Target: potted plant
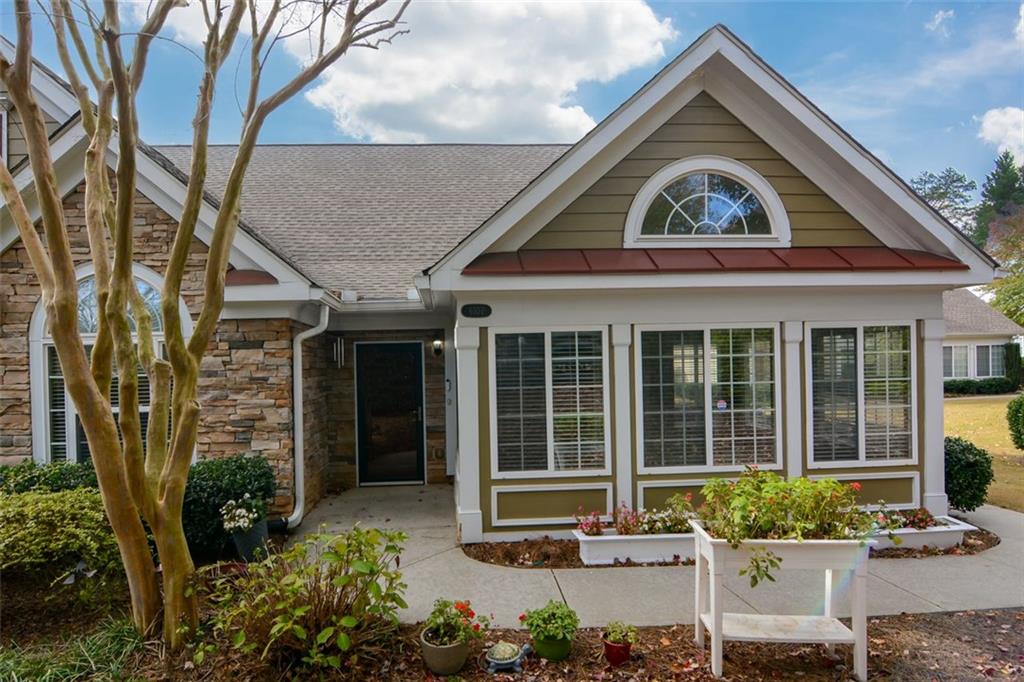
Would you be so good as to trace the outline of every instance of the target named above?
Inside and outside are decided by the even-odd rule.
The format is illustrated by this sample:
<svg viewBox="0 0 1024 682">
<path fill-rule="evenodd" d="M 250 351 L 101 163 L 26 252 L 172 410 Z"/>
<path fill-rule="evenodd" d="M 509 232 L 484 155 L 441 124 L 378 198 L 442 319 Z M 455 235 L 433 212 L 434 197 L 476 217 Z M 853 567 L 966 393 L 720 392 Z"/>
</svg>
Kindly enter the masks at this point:
<svg viewBox="0 0 1024 682">
<path fill-rule="evenodd" d="M 434 674 L 444 676 L 453 675 L 462 669 L 468 656 L 471 640 L 482 638 L 489 626 L 489 618 L 476 614 L 469 601 L 437 599 L 420 635 L 421 651 L 425 663 Z"/>
<path fill-rule="evenodd" d="M 533 648 L 539 657 L 554 661 L 563 660 L 570 654 L 572 638 L 579 626 L 579 617 L 566 603 L 552 600 L 541 609 L 529 610 L 520 615 L 519 620 L 529 629 L 533 644 Z"/>
<path fill-rule="evenodd" d="M 694 515 L 691 494 L 676 494 L 669 498 L 662 509 L 651 510 L 631 509 L 624 504 L 614 510 L 612 527 L 605 527 L 598 511 L 583 515 L 582 507 L 575 517 L 579 525 L 573 532 L 578 542 L 581 561 L 586 565 L 610 565 L 628 560 L 638 563 L 664 562 L 675 563 L 693 558 L 693 535 L 688 522 Z"/>
<path fill-rule="evenodd" d="M 266 517 L 266 503 L 262 500 L 253 498 L 248 492 L 239 500 L 229 499 L 221 508 L 221 514 L 224 530 L 232 535 L 233 541 L 242 560 L 248 563 L 264 558 L 269 554 L 267 546 L 268 532 Z"/>
<path fill-rule="evenodd" d="M 616 667 L 624 664 L 629 661 L 631 653 L 631 646 L 638 642 L 638 632 L 636 627 L 627 625 L 620 621 L 611 621 L 606 627 L 602 635 L 605 658 L 609 664 Z"/>
</svg>

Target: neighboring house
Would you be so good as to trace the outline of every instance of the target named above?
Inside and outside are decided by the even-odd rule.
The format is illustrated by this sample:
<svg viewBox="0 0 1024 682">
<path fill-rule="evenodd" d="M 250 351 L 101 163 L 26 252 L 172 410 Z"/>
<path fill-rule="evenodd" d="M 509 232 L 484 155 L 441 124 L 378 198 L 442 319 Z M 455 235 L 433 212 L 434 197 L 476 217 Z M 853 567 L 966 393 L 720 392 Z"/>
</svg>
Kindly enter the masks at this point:
<svg viewBox="0 0 1024 682">
<path fill-rule="evenodd" d="M 980 379 L 1006 376 L 1006 344 L 1024 334 L 1023 328 L 967 289 L 957 289 L 943 293 L 943 309 L 946 328 L 946 335 L 943 346 L 943 379 Z"/>
<path fill-rule="evenodd" d="M 709 30 L 577 144 L 563 145 L 266 145 L 256 151 L 243 198 L 243 221 L 232 254 L 223 319 L 203 365 L 199 456 L 254 452 L 278 467 L 278 509 L 294 522 L 328 491 L 350 486 L 437 482 L 452 474 L 460 535 L 467 542 L 567 531 L 578 508 L 609 513 L 616 504 L 655 507 L 676 491 L 696 491 L 709 477 L 735 477 L 749 464 L 789 475 L 859 480 L 862 500 L 945 512 L 942 401 L 943 291 L 992 281 L 997 266 L 890 171 L 722 26 Z M 87 453 L 48 341 L 34 276 L 7 215 L 0 234 L 2 400 L 0 449 L 5 461 L 31 456 L 40 461 L 83 459 Z M 188 147 L 141 147 L 136 274 L 147 296 L 156 297 L 182 195 Z M 54 123 L 53 141 L 83 285 L 83 332 L 89 332 L 89 265 L 81 228 L 83 135 L 69 93 L 52 73 L 36 70 L 41 101 Z M 180 308 L 187 325 L 201 298 L 201 269 L 216 205 L 204 205 Z M 29 196 L 31 187 L 12 111 L 8 160 Z M 209 189 L 219 191 L 233 150 L 212 148 Z"/>
</svg>

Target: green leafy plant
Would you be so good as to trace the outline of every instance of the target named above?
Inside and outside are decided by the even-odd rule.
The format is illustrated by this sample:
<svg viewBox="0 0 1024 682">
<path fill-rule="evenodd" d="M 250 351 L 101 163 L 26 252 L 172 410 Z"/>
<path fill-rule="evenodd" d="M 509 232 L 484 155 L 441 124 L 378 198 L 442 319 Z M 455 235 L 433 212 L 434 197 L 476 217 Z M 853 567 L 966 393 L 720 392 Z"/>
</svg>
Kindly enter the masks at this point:
<svg viewBox="0 0 1024 682">
<path fill-rule="evenodd" d="M 627 625 L 620 621 L 613 621 L 608 623 L 604 630 L 604 638 L 611 643 L 636 645 L 639 640 L 638 632 L 637 628 L 631 625 Z"/>
<path fill-rule="evenodd" d="M 62 577 L 83 564 L 89 572 L 95 571 L 101 574 L 120 573 L 120 556 L 116 541 L 105 514 L 99 491 L 87 488 L 51 492 L 39 490 L 15 495 L 0 495 L 0 571 L 36 571 Z"/>
<path fill-rule="evenodd" d="M 745 540 L 762 539 L 858 539 L 863 540 L 878 528 L 871 515 L 859 510 L 856 497 L 861 487 L 859 482 L 847 484 L 831 479 L 810 480 L 806 478 L 784 479 L 772 472 L 749 468 L 735 482 L 714 478 L 701 489 L 705 503 L 698 512 L 704 526 L 711 536 L 727 540 L 735 547 Z M 741 571 L 755 586 L 764 580 L 772 580 L 771 571 L 778 568 L 781 560 L 768 550 L 751 552 L 749 566 Z"/>
<path fill-rule="evenodd" d="M 1016 390 L 1021 386 L 1022 368 L 1021 345 L 1015 342 L 1011 342 L 1004 345 L 1005 353 L 1005 373 L 1006 377 L 1012 384 L 1012 390 Z"/>
<path fill-rule="evenodd" d="M 565 603 L 551 600 L 544 607 L 534 610 L 527 610 L 518 618 L 529 630 L 532 638 L 536 640 L 543 640 L 572 639 L 579 626 L 579 618 L 575 611 Z"/>
<path fill-rule="evenodd" d="M 1008 403 L 1007 410 L 1007 420 L 1011 439 L 1015 447 L 1020 450 L 1024 450 L 1024 395 L 1019 395 Z"/>
<path fill-rule="evenodd" d="M 0 466 L 0 494 L 16 494 L 35 490 L 53 492 L 82 488 L 97 488 L 96 474 L 91 463 L 75 463 L 61 462 L 38 465 L 32 460 L 26 460 L 18 464 L 10 466 Z"/>
<path fill-rule="evenodd" d="M 984 450 L 964 439 L 956 437 L 946 437 L 944 442 L 945 454 L 945 488 L 950 506 L 965 511 L 973 511 L 985 502 L 988 488 L 994 478 L 991 456 Z"/>
<path fill-rule="evenodd" d="M 401 532 L 354 527 L 344 534 L 333 536 L 323 534 L 313 535 L 289 549 L 262 562 L 248 565 L 248 571 L 238 576 L 224 576 L 214 581 L 210 597 L 216 608 L 212 622 L 214 631 L 222 635 L 236 648 L 287 663 L 301 663 L 312 667 L 339 669 L 354 657 L 373 657 L 373 649 L 397 629 L 397 609 L 407 607 L 403 597 L 405 586 L 397 567 L 401 546 L 408 536 Z"/>
<path fill-rule="evenodd" d="M 482 638 L 490 625 L 490 618 L 478 614 L 473 610 L 469 601 L 437 599 L 434 603 L 433 610 L 425 621 L 424 636 L 427 641 L 438 646 L 447 646 Z"/>
<path fill-rule="evenodd" d="M 1016 390 L 1019 383 L 1008 377 L 992 377 L 978 380 L 964 379 L 953 379 L 944 381 L 944 393 L 951 396 L 964 395 L 997 395 L 1010 393 Z"/>
<path fill-rule="evenodd" d="M 221 510 L 224 504 L 230 500 L 241 500 L 246 493 L 256 500 L 265 501 L 274 498 L 276 487 L 274 472 L 270 464 L 262 457 L 238 455 L 232 457 L 201 460 L 192 466 L 185 493 L 183 511 L 183 525 L 190 549 L 195 556 L 202 559 L 217 558 L 230 536 L 224 528 Z"/>
</svg>

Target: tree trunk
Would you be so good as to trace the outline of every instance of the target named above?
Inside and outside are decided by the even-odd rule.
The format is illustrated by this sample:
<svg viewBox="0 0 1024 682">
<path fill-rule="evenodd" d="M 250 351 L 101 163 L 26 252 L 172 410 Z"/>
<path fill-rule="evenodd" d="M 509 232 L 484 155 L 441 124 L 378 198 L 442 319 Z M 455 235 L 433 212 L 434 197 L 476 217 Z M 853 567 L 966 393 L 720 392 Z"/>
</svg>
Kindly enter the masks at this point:
<svg viewBox="0 0 1024 682">
<path fill-rule="evenodd" d="M 198 605 L 194 584 L 195 570 L 184 533 L 180 514 L 167 514 L 162 510 L 157 512 L 160 520 L 153 531 L 161 561 L 164 611 L 163 616 L 163 641 L 172 650 L 178 649 L 186 639 L 194 633 L 198 622 Z"/>
</svg>

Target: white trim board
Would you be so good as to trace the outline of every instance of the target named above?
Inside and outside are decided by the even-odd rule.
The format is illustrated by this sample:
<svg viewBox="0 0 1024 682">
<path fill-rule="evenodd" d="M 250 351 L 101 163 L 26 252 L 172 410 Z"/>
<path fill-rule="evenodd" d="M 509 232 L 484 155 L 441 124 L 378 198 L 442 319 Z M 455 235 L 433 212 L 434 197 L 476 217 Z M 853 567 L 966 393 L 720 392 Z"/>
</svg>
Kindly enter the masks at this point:
<svg viewBox="0 0 1024 682">
<path fill-rule="evenodd" d="M 492 527 L 574 524 L 578 521 L 573 517 L 545 517 L 499 520 L 498 515 L 498 507 L 497 498 L 500 493 L 525 492 L 554 492 L 570 490 L 604 490 L 606 494 L 606 504 L 610 513 L 614 508 L 613 491 L 613 485 L 610 481 L 606 483 L 572 483 L 545 485 L 527 485 L 491 486 L 491 523 Z M 602 521 L 611 521 L 611 513 L 601 516 Z"/>
</svg>

